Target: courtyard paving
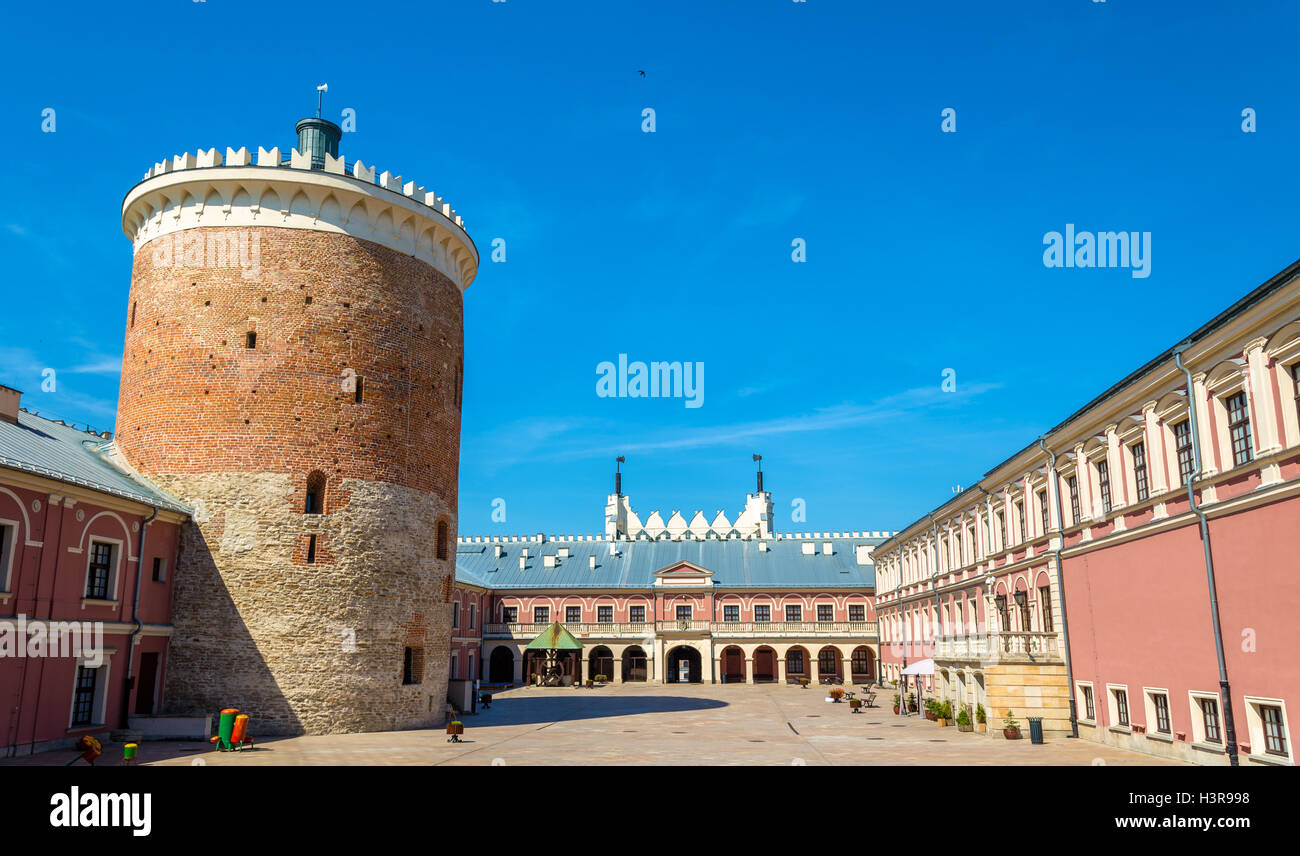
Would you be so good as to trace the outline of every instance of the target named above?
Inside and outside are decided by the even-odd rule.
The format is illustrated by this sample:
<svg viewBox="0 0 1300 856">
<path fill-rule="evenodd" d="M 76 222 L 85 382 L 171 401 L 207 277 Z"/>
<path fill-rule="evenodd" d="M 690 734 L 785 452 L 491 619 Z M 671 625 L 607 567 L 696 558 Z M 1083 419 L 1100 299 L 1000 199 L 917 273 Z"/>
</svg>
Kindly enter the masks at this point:
<svg viewBox="0 0 1300 856">
<path fill-rule="evenodd" d="M 1007 741 L 939 726 L 920 717 L 895 717 L 888 708 L 867 709 L 853 715 L 847 703 L 826 703 L 824 688 L 769 685 L 666 685 L 624 684 L 591 689 L 521 688 L 495 693 L 491 708 L 463 718 L 466 733 L 461 744 L 448 743 L 443 732 L 428 730 L 264 739 L 248 752 L 217 753 L 204 743 L 146 742 L 140 746 L 140 764 L 236 766 L 283 765 L 883 765 L 1163 765 L 1175 763 L 1082 740 L 1052 739 L 1038 747 L 1025 740 Z M 74 753 L 66 752 L 0 761 L 0 765 L 64 764 Z M 98 765 L 117 763 L 121 747 L 109 745 Z M 882 689 L 877 699 L 887 703 L 893 692 Z"/>
</svg>

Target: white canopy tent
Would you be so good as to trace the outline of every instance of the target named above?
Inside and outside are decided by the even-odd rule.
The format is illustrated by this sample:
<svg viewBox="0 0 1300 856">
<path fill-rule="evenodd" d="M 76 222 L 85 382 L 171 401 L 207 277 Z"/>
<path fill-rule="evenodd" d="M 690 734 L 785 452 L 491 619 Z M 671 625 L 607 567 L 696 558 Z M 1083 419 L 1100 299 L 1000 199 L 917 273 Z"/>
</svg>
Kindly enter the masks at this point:
<svg viewBox="0 0 1300 856">
<path fill-rule="evenodd" d="M 932 676 L 934 672 L 934 661 L 931 657 L 916 662 L 904 668 L 900 674 L 903 679 L 900 695 L 899 715 L 907 715 L 908 711 L 906 702 L 907 676 Z M 918 697 L 918 709 L 920 705 L 921 686 L 918 679 L 916 686 Z"/>
</svg>

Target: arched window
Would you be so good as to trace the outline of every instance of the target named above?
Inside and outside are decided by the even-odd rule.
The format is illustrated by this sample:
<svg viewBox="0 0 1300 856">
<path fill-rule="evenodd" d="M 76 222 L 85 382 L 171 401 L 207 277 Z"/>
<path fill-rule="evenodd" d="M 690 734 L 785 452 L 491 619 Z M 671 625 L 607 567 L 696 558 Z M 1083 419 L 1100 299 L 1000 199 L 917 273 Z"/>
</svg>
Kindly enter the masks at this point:
<svg viewBox="0 0 1300 856">
<path fill-rule="evenodd" d="M 326 478 L 323 473 L 319 471 L 313 471 L 308 475 L 304 508 L 305 514 L 324 514 Z"/>
<path fill-rule="evenodd" d="M 436 537 L 436 557 L 441 560 L 448 559 L 448 524 L 444 519 L 437 522 Z"/>
</svg>

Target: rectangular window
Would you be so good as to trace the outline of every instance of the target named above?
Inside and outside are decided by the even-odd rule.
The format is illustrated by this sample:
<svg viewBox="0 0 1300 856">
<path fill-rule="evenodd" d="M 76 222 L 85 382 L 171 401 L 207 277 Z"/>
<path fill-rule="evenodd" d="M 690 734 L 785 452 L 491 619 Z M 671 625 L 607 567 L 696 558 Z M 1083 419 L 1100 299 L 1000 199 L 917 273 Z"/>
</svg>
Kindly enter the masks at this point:
<svg viewBox="0 0 1300 856">
<path fill-rule="evenodd" d="M 318 537 L 314 534 L 309 535 L 306 557 L 306 563 L 310 564 L 314 564 L 316 556 L 317 538 Z"/>
<path fill-rule="evenodd" d="M 581 607 L 577 606 L 566 606 L 565 611 L 565 623 L 577 623 L 581 621 Z"/>
<path fill-rule="evenodd" d="M 1181 484 L 1185 485 L 1188 478 L 1192 475 L 1194 462 L 1191 438 L 1190 420 L 1184 420 L 1173 427 L 1173 431 L 1175 439 L 1176 452 Z"/>
<path fill-rule="evenodd" d="M 1000 543 L 1001 548 L 1005 550 L 1008 545 L 1007 540 L 1007 535 L 1005 515 L 1001 510 L 996 513 L 1001 540 Z"/>
<path fill-rule="evenodd" d="M 1047 491 L 1043 490 L 1038 493 L 1038 499 L 1041 515 L 1042 533 L 1045 534 L 1049 531 L 1049 513 L 1048 506 Z"/>
<path fill-rule="evenodd" d="M 72 726 L 82 726 L 94 724 L 93 720 L 99 669 L 79 665 L 74 694 L 73 705 Z"/>
<path fill-rule="evenodd" d="M 549 607 L 534 607 L 534 616 L 533 614 L 534 623 L 541 624 L 550 624 L 550 611 Z"/>
<path fill-rule="evenodd" d="M 785 608 L 785 622 L 798 622 L 802 621 L 802 613 L 800 605 L 787 605 Z"/>
<path fill-rule="evenodd" d="M 1262 724 L 1264 729 L 1266 753 L 1286 757 L 1288 753 L 1286 736 L 1280 707 L 1265 705 L 1260 705 L 1259 710 Z"/>
<path fill-rule="evenodd" d="M 474 630 L 476 619 L 476 605 L 472 603 L 469 607 L 469 628 Z"/>
<path fill-rule="evenodd" d="M 1109 474 L 1108 462 L 1100 460 L 1097 464 L 1097 468 L 1103 512 L 1105 514 L 1110 514 L 1112 507 L 1111 488 Z"/>
<path fill-rule="evenodd" d="M 1019 527 L 1019 540 L 1022 542 L 1028 539 L 1026 514 L 1023 500 L 1015 502 L 1015 506 L 1017 514 Z"/>
<path fill-rule="evenodd" d="M 1050 591 L 1049 587 L 1044 586 L 1039 588 L 1039 597 L 1043 621 L 1043 630 L 1046 632 L 1054 632 L 1054 626 Z"/>
<path fill-rule="evenodd" d="M 256 332 L 250 331 L 246 333 L 246 349 L 255 349 L 257 336 Z"/>
<path fill-rule="evenodd" d="M 817 618 L 818 622 L 829 622 L 833 621 L 833 605 L 819 605 L 817 607 Z"/>
<path fill-rule="evenodd" d="M 692 619 L 692 607 L 689 605 L 678 605 L 676 608 L 676 618 L 680 621 L 688 621 Z"/>
<path fill-rule="evenodd" d="M 1291 366 L 1291 372 L 1295 394 L 1294 398 L 1297 414 L 1298 421 L 1300 421 L 1300 362 Z"/>
<path fill-rule="evenodd" d="M 739 622 L 739 605 L 725 605 L 723 611 L 724 613 L 723 617 L 725 622 Z"/>
<path fill-rule="evenodd" d="M 1156 729 L 1158 733 L 1165 734 L 1171 734 L 1171 728 L 1167 695 L 1160 693 L 1156 693 L 1152 695 L 1152 701 L 1156 716 Z"/>
<path fill-rule="evenodd" d="M 754 608 L 756 622 L 771 622 L 771 609 L 770 605 L 756 605 Z"/>
<path fill-rule="evenodd" d="M 152 581 L 157 582 L 165 582 L 165 560 L 160 557 L 154 557 L 152 565 Z M 0 563 L 3 563 L 3 555 L 0 553 Z M 0 564 L 0 569 L 4 566 Z"/>
<path fill-rule="evenodd" d="M 1239 466 L 1249 462 L 1254 458 L 1251 446 L 1251 428 L 1246 393 L 1242 391 L 1228 397 L 1224 402 L 1227 410 L 1234 465 Z"/>
<path fill-rule="evenodd" d="M 1147 468 L 1144 442 L 1134 443 L 1130 448 L 1134 466 L 1134 473 L 1137 492 L 1137 498 L 1139 502 L 1144 501 L 1149 497 L 1149 491 L 1147 473 Z"/>
<path fill-rule="evenodd" d="M 597 619 L 599 623 L 613 623 L 613 606 L 598 606 L 598 612 Z"/>
<path fill-rule="evenodd" d="M 790 674 L 803 674 L 805 670 L 803 654 L 803 650 L 790 650 L 787 654 L 787 672 Z"/>
<path fill-rule="evenodd" d="M 849 605 L 849 620 L 852 622 L 863 622 L 866 620 L 865 615 L 865 605 Z"/>
<path fill-rule="evenodd" d="M 110 578 L 112 570 L 113 545 L 101 542 L 91 542 L 91 555 L 86 594 L 87 599 L 109 600 L 110 588 Z"/>
<path fill-rule="evenodd" d="M 452 654 L 450 659 L 449 668 L 449 679 L 453 680 L 457 679 L 457 673 L 458 657 L 456 654 Z"/>
<path fill-rule="evenodd" d="M 503 623 L 509 624 L 518 623 L 518 607 L 502 607 L 502 619 Z"/>
<path fill-rule="evenodd" d="M 1115 701 L 1118 724 L 1122 726 L 1128 726 L 1130 725 L 1127 701 L 1127 694 L 1125 690 L 1113 690 Z"/>
<path fill-rule="evenodd" d="M 1095 707 L 1092 686 L 1080 686 L 1085 707 L 1085 718 L 1092 721 L 1096 720 L 1095 711 Z"/>
<path fill-rule="evenodd" d="M 999 629 L 1004 632 L 1010 631 L 1010 623 L 1007 596 L 998 594 L 995 598 L 996 609 L 999 614 L 1000 625 Z"/>
<path fill-rule="evenodd" d="M 459 622 L 460 604 L 457 602 L 453 602 L 452 607 L 452 628 L 459 628 Z"/>
<path fill-rule="evenodd" d="M 1080 505 L 1078 485 L 1078 481 L 1076 476 L 1072 475 L 1068 479 L 1068 487 L 1071 505 L 1071 521 L 1073 525 L 1077 525 L 1080 521 Z"/>
<path fill-rule="evenodd" d="M 1198 698 L 1198 703 L 1201 709 L 1204 731 L 1204 740 L 1208 743 L 1222 743 L 1222 738 L 1220 733 L 1217 700 L 1212 698 Z"/>
<path fill-rule="evenodd" d="M 631 606 L 629 609 L 629 620 L 633 623 L 645 623 L 645 606 Z"/>
<path fill-rule="evenodd" d="M 403 658 L 403 685 L 410 685 L 422 683 L 423 653 L 423 648 L 405 647 Z M 454 662 L 452 668 L 454 674 Z"/>
</svg>

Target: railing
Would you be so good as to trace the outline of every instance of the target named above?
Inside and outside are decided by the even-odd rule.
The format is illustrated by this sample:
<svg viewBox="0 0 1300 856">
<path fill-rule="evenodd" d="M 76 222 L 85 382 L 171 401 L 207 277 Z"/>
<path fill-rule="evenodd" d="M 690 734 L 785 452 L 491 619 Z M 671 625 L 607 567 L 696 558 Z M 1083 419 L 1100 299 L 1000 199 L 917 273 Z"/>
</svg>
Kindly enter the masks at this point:
<svg viewBox="0 0 1300 856">
<path fill-rule="evenodd" d="M 644 638 L 654 634 L 654 624 L 647 622 L 561 622 L 562 626 L 572 634 L 578 638 L 593 637 L 603 638 L 618 637 L 629 637 Z M 499 638 L 534 638 L 550 626 L 550 623 L 488 623 L 484 629 L 484 637 Z"/>
<path fill-rule="evenodd" d="M 562 622 L 563 627 L 577 638 L 646 638 L 657 633 L 703 633 L 723 637 L 830 637 L 834 636 L 875 637 L 878 631 L 878 622 L 856 621 L 816 622 L 720 622 L 696 619 L 670 619 L 656 622 Z M 550 623 L 517 623 L 487 623 L 484 628 L 484 637 L 491 638 L 533 639 L 549 627 Z"/>
<path fill-rule="evenodd" d="M 1056 632 L 1026 632 L 1006 631 L 1002 632 L 951 636 L 942 636 L 935 640 L 935 660 L 975 661 L 989 664 L 1006 663 L 1062 663 L 1063 659 Z"/>
<path fill-rule="evenodd" d="M 712 633 L 716 636 L 873 636 L 877 634 L 878 622 L 856 621 L 804 622 L 727 622 L 713 622 Z"/>
</svg>

